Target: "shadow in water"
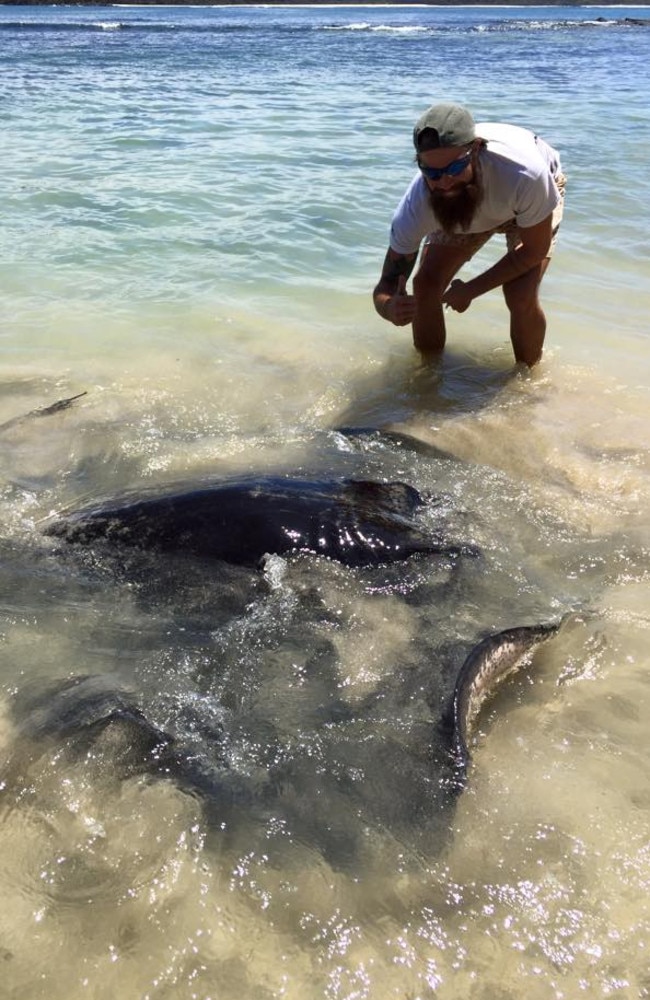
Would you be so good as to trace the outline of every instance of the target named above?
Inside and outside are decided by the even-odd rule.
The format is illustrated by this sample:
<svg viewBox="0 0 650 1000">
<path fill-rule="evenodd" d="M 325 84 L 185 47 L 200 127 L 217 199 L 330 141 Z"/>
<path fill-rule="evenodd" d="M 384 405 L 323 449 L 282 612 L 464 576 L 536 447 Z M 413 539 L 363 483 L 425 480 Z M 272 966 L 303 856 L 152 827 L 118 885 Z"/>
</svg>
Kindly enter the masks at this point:
<svg viewBox="0 0 650 1000">
<path fill-rule="evenodd" d="M 353 401 L 337 419 L 341 425 L 380 428 L 397 423 L 405 423 L 422 413 L 447 414 L 474 412 L 490 405 L 514 380 L 533 377 L 527 367 L 510 364 L 505 368 L 502 361 L 485 361 L 470 355 L 446 351 L 443 355 L 429 358 L 413 354 L 388 359 L 381 371 L 358 381 L 353 392 Z"/>
</svg>

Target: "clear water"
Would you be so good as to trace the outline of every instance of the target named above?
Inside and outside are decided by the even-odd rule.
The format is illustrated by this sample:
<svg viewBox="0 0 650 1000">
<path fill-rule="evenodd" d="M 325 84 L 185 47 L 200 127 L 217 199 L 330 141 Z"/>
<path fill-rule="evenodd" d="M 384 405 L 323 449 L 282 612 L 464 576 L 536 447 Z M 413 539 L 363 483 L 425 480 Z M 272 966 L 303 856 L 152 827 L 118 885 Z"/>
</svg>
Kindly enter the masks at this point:
<svg viewBox="0 0 650 1000">
<path fill-rule="evenodd" d="M 3 995 L 14 998 L 385 998 L 646 997 L 650 992 L 648 891 L 650 880 L 647 726 L 649 721 L 648 392 L 650 366 L 647 226 L 650 30 L 623 20 L 644 16 L 646 8 L 224 7 L 12 7 L 0 7 L 0 109 L 3 138 L 3 225 L 0 231 L 0 424 L 74 393 L 87 392 L 69 411 L 12 423 L 0 432 L 0 640 L 4 755 L 0 937 Z M 383 324 L 369 301 L 385 252 L 391 212 L 413 172 L 410 130 L 420 112 L 435 99 L 461 99 L 481 118 L 532 126 L 560 149 L 568 182 L 565 222 L 543 293 L 550 326 L 544 361 L 530 376 L 513 372 L 504 306 L 495 292 L 449 320 L 449 349 L 441 366 L 422 366 L 406 332 Z M 271 563 L 261 581 L 201 569 L 153 566 L 134 583 L 101 562 L 81 565 L 59 555 L 39 533 L 49 513 L 128 487 L 246 470 L 357 469 L 441 495 L 449 530 L 482 546 L 482 562 L 460 572 L 423 563 L 358 574 L 305 557 Z M 30 684 L 77 674 L 106 675 L 134 688 L 153 720 L 205 751 L 197 723 L 226 726 L 232 772 L 262 785 L 271 765 L 290 762 L 296 782 L 266 810 L 242 808 L 217 820 L 173 782 L 118 781 L 99 755 L 79 762 L 17 734 L 10 710 L 14 694 Z M 434 713 L 425 695 L 431 678 L 487 631 L 574 614 L 526 676 L 505 688 L 482 719 L 470 780 L 444 840 L 429 836 L 411 806 Z M 331 431 L 340 425 L 396 428 L 449 452 L 459 463 L 378 444 L 362 455 Z M 354 726 L 322 715 L 335 703 L 356 714 Z M 330 837 L 339 827 L 357 838 L 354 852 Z M 500 251 L 490 246 L 475 268 Z"/>
</svg>

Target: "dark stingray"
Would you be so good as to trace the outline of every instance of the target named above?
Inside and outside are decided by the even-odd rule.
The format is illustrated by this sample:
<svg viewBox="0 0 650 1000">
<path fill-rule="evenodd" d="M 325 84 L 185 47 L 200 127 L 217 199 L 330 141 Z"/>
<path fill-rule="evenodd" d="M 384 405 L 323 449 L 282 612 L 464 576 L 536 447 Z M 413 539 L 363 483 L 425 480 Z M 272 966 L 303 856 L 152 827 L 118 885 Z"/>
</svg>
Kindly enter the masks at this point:
<svg viewBox="0 0 650 1000">
<path fill-rule="evenodd" d="M 363 480 L 261 476 L 212 482 L 198 487 L 180 487 L 166 492 L 125 497 L 107 501 L 68 514 L 46 525 L 44 533 L 84 546 L 102 540 L 116 546 L 127 546 L 154 552 L 175 552 L 247 566 L 257 566 L 264 555 L 309 552 L 327 557 L 352 567 L 377 565 L 406 559 L 415 554 L 455 556 L 475 550 L 429 533 L 417 524 L 417 512 L 426 502 L 415 489 L 403 483 L 383 483 Z"/>
<path fill-rule="evenodd" d="M 121 780 L 142 776 L 173 781 L 184 791 L 198 797 L 216 830 L 254 823 L 267 817 L 283 820 L 290 834 L 340 868 L 355 865 L 369 836 L 388 834 L 411 849 L 431 851 L 445 845 L 456 800 L 466 784 L 471 732 L 481 706 L 505 676 L 526 662 L 536 647 L 558 631 L 558 624 L 517 627 L 488 637 L 473 648 L 456 675 L 454 687 L 442 710 L 431 704 L 431 717 L 391 731 L 382 717 L 386 691 L 379 691 L 362 706 L 333 705 L 301 732 L 297 750 L 278 755 L 278 743 L 272 730 L 258 735 L 266 743 L 267 763 L 241 766 L 242 746 L 231 756 L 240 721 L 224 709 L 221 721 L 184 706 L 170 728 L 157 726 L 132 692 L 125 692 L 111 677 L 78 677 L 23 689 L 13 700 L 13 718 L 19 733 L 3 769 L 4 797 L 29 785 L 31 770 L 41 761 L 95 764 L 98 780 Z M 399 684 L 399 672 L 390 683 Z"/>
</svg>

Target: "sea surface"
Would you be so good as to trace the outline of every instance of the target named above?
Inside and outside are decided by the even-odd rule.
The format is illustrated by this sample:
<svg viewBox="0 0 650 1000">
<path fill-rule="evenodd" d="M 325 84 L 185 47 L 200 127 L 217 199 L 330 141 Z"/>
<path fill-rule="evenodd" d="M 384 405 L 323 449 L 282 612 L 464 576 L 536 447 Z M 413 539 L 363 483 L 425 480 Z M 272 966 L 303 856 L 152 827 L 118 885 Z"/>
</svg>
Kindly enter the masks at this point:
<svg viewBox="0 0 650 1000">
<path fill-rule="evenodd" d="M 0 273 L 0 996 L 13 1000 L 272 1000 L 541 1000 L 650 997 L 650 302 L 649 263 L 650 34 L 645 7 L 236 6 L 0 7 L 0 106 L 2 161 Z M 478 118 L 528 125 L 560 150 L 569 185 L 559 245 L 542 289 L 549 329 L 543 361 L 531 372 L 514 369 L 505 308 L 497 290 L 448 318 L 448 349 L 440 363 L 422 361 L 407 331 L 385 324 L 370 301 L 385 253 L 391 214 L 413 173 L 411 126 L 429 103 L 464 101 Z M 476 560 L 424 560 L 359 572 L 303 552 L 247 572 L 154 559 L 145 566 L 59 548 L 40 529 L 51 515 L 128 490 L 235 474 L 313 473 L 409 483 L 431 500 L 423 521 L 481 549 Z M 223 775 L 224 795 L 207 802 L 175 781 L 125 772 L 109 737 L 74 755 L 65 737 L 17 723 L 16 699 L 63 679 L 85 677 L 130 693 L 149 720 Z M 481 637 L 508 627 L 565 619 L 562 630 L 492 700 L 479 719 L 467 788 L 438 828 L 414 793 L 433 780 L 427 745 L 442 708 L 431 693 Z M 466 272 L 487 267 L 503 251 L 491 244 Z M 79 393 L 68 408 L 34 413 Z"/>
</svg>

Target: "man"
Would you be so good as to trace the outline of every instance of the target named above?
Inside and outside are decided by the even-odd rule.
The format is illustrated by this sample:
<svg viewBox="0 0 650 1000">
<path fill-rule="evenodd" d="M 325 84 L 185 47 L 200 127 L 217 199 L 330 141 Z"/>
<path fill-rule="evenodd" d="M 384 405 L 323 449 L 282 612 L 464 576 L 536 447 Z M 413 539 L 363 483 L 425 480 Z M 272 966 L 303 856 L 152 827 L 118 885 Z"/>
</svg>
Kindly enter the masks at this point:
<svg viewBox="0 0 650 1000">
<path fill-rule="evenodd" d="M 493 123 L 475 123 L 469 111 L 456 104 L 433 105 L 416 123 L 413 136 L 419 170 L 393 216 L 390 241 L 381 276 L 372 296 L 378 314 L 399 327 L 412 323 L 415 348 L 425 353 L 441 353 L 446 336 L 443 306 L 464 313 L 475 298 L 501 285 L 510 316 L 510 334 L 516 361 L 532 366 L 541 358 L 547 322 L 538 297 L 539 286 L 550 261 L 563 207 L 564 178 L 561 172 L 559 154 L 535 134 L 517 126 Z M 467 282 L 454 277 L 459 270 L 497 232 L 506 235 L 507 252 L 494 265 Z M 406 282 L 413 269 L 423 239 L 420 264 L 413 281 L 413 296 L 406 293 Z"/>
</svg>

